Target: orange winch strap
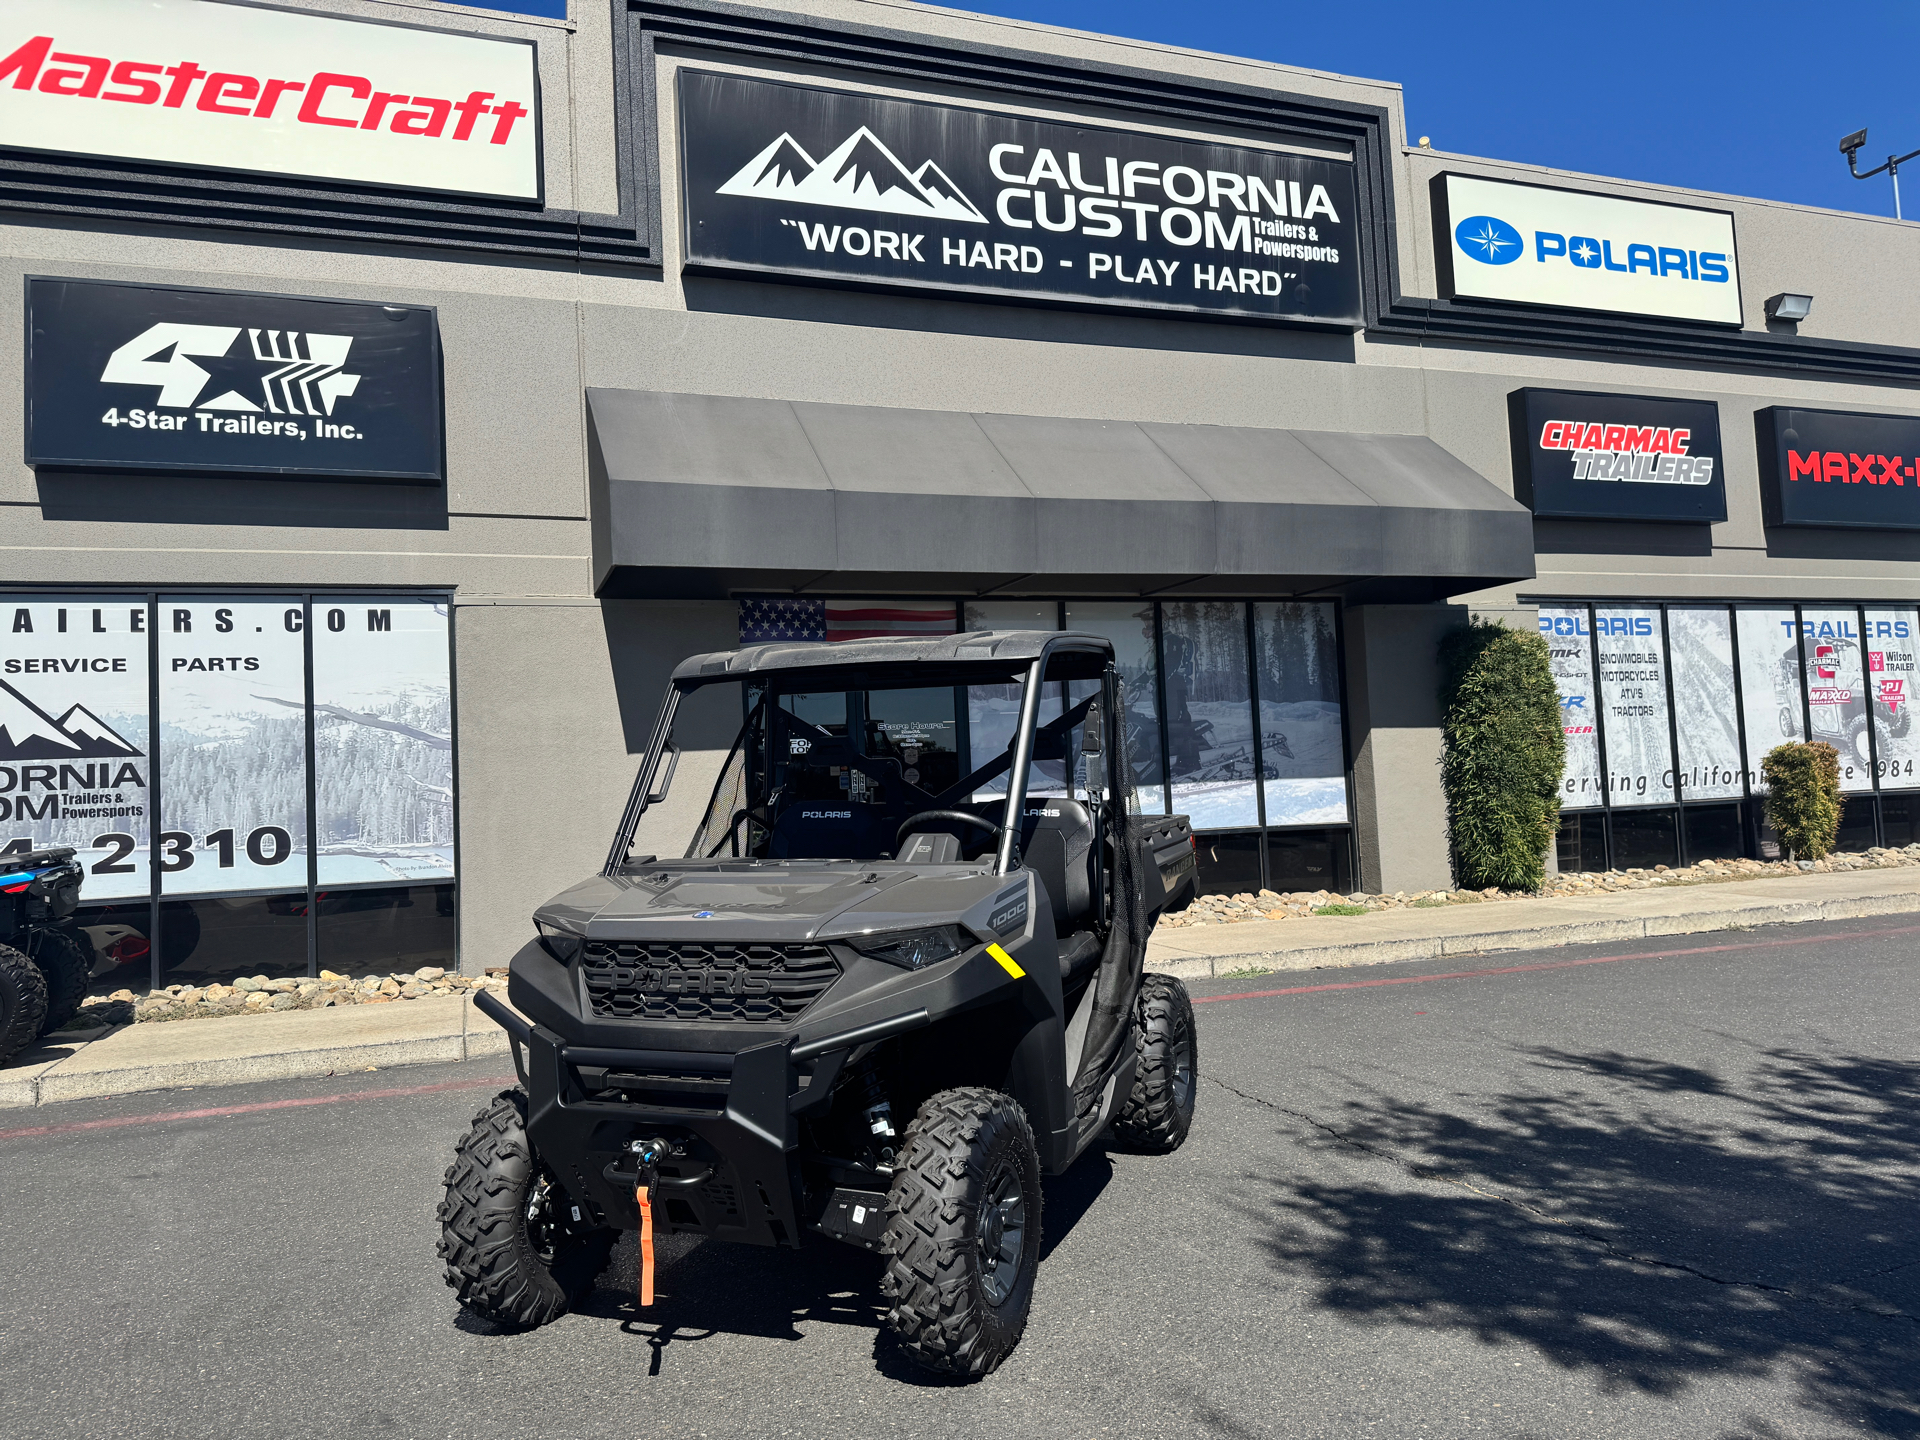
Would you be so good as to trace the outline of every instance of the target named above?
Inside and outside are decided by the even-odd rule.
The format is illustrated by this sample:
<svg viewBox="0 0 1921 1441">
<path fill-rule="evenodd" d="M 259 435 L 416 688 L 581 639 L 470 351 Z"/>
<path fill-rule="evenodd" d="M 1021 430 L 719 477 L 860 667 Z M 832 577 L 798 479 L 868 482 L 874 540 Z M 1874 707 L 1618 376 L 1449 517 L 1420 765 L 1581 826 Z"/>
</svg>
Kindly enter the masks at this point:
<svg viewBox="0 0 1921 1441">
<path fill-rule="evenodd" d="M 639 1243 L 640 1257 L 639 1284 L 639 1304 L 643 1307 L 652 1306 L 654 1299 L 654 1263 L 653 1228 L 649 1187 L 637 1186 L 636 1197 L 640 1221 Z"/>
</svg>

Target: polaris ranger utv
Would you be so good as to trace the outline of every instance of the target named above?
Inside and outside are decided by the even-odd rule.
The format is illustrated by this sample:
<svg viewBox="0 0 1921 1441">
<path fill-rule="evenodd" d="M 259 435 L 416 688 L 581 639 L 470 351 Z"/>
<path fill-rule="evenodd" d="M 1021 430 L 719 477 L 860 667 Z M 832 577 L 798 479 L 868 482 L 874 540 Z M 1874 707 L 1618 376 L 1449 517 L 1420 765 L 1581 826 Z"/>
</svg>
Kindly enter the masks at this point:
<svg viewBox="0 0 1921 1441">
<path fill-rule="evenodd" d="M 510 1033 L 521 1085 L 494 1100 L 459 1145 L 439 1213 L 446 1278 L 472 1312 L 517 1327 L 549 1322 L 592 1286 L 620 1229 L 641 1231 L 641 1304 L 651 1300 L 654 1230 L 790 1248 L 819 1235 L 882 1255 L 889 1327 L 925 1367 L 969 1377 L 992 1372 L 1023 1335 L 1040 1252 L 1041 1176 L 1062 1173 L 1109 1127 L 1124 1146 L 1166 1153 L 1182 1144 L 1194 1114 L 1197 1049 L 1189 1000 L 1179 980 L 1141 973 L 1147 936 L 1159 911 L 1193 887 L 1194 859 L 1186 819 L 1136 815 L 1122 688 L 1107 639 L 1073 632 L 977 632 L 937 638 L 764 645 L 692 658 L 677 667 L 604 869 L 536 912 L 537 937 L 511 960 L 508 1008 L 483 995 L 477 1003 Z M 665 798 L 679 754 L 675 728 L 723 734 L 744 716 L 685 857 L 630 856 L 640 814 Z"/>
</svg>

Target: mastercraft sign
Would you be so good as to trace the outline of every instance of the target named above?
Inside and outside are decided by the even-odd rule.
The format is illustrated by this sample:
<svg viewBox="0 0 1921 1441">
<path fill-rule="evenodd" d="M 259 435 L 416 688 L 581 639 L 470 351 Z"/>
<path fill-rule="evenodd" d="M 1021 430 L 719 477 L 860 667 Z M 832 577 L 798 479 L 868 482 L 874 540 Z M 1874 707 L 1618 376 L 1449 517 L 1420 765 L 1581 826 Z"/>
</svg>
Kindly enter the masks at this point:
<svg viewBox="0 0 1921 1441">
<path fill-rule="evenodd" d="M 542 199 L 535 47 L 529 42 L 209 0 L 0 0 L 0 147 L 519 200 Z"/>
<path fill-rule="evenodd" d="M 1435 178 L 1432 193 L 1437 260 L 1444 297 L 1500 300 L 1640 316 L 1742 325 L 1742 313 L 1733 221 L 1730 212 L 1639 201 L 1550 187 L 1447 174 Z"/>
<path fill-rule="evenodd" d="M 679 76 L 687 265 L 700 270 L 773 273 L 843 282 L 1351 327 L 1360 325 L 1357 213 L 1352 165 L 1343 161 L 684 70 Z"/>
</svg>

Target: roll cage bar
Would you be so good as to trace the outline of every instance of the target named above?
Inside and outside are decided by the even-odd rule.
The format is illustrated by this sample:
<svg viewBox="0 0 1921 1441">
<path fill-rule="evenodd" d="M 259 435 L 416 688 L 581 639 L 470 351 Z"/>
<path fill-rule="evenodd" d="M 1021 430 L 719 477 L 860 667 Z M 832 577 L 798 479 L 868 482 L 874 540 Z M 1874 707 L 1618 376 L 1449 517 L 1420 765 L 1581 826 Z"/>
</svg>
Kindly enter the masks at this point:
<svg viewBox="0 0 1921 1441">
<path fill-rule="evenodd" d="M 640 819 L 651 805 L 665 801 L 680 752 L 671 740 L 673 721 L 682 696 L 704 685 L 747 680 L 757 674 L 782 676 L 782 691 L 801 688 L 794 681 L 832 681 L 837 671 L 843 687 L 856 674 L 884 665 L 870 645 L 861 644 L 861 653 L 839 664 L 759 670 L 748 668 L 729 671 L 716 666 L 700 677 L 676 677 L 668 687 L 601 874 L 615 876 L 626 863 Z M 1102 636 L 1072 632 L 1015 633 L 1040 638 L 1036 652 L 1023 668 L 1020 714 L 1009 750 L 944 792 L 929 809 L 942 808 L 1009 768 L 1010 772 L 1006 813 L 1011 822 L 1003 827 L 996 856 L 994 874 L 1011 873 L 1036 739 L 1044 679 L 1050 660 L 1059 653 L 1092 653 L 1112 664 L 1112 644 Z M 938 665 L 940 672 L 954 671 L 957 683 L 968 683 L 967 671 L 978 669 L 987 673 L 971 678 L 974 684 L 1006 684 L 1009 668 L 985 662 Z M 1064 733 L 1084 718 L 1096 697 L 1088 697 L 1045 728 Z M 814 730 L 811 724 L 782 711 L 788 723 Z M 667 769 L 657 785 L 653 782 L 664 761 Z"/>
</svg>

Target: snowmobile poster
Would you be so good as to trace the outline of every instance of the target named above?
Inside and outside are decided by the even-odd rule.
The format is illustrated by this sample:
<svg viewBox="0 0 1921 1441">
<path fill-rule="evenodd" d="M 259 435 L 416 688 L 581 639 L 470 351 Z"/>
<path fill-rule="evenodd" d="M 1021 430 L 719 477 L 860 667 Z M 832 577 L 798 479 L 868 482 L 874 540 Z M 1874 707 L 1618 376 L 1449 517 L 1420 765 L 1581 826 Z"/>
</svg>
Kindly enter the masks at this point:
<svg viewBox="0 0 1921 1441">
<path fill-rule="evenodd" d="M 0 596 L 0 836 L 9 850 L 72 846 L 84 870 L 88 902 L 148 895 L 150 807 L 148 608 L 145 598 L 124 595 Z"/>
<path fill-rule="evenodd" d="M 1356 189 L 1351 162 L 718 74 L 683 69 L 678 78 L 685 256 L 689 269 L 785 274 L 852 283 L 1355 329 L 1361 324 Z"/>
</svg>

